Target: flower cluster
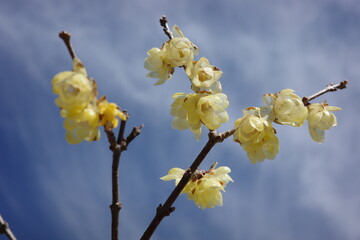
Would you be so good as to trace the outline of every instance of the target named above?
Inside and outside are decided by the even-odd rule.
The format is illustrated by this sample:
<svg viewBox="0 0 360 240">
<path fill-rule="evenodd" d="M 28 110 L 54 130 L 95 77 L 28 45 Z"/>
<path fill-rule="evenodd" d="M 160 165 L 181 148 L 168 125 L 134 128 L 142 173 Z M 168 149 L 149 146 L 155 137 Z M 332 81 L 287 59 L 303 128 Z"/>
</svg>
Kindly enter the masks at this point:
<svg viewBox="0 0 360 240">
<path fill-rule="evenodd" d="M 233 136 L 233 140 L 241 144 L 246 152 L 250 160 L 254 163 L 263 161 L 265 159 L 274 159 L 279 151 L 279 141 L 276 135 L 275 136 L 276 131 L 272 126 L 271 122 L 260 116 L 260 108 L 251 107 L 243 110 L 244 117 L 237 119 L 234 125 L 237 130 L 235 132 Z"/>
<path fill-rule="evenodd" d="M 74 144 L 80 143 L 84 140 L 89 141 L 94 141 L 100 138 L 99 126 L 105 126 L 105 128 L 116 128 L 118 124 L 118 117 L 126 121 L 126 116 L 115 103 L 107 103 L 105 96 L 97 100 L 97 88 L 95 80 L 91 79 L 87 75 L 86 69 L 78 58 L 73 58 L 73 71 L 67 71 L 59 73 L 52 79 L 52 83 L 53 93 L 58 95 L 58 97 L 55 101 L 56 105 L 61 109 L 61 116 L 65 118 L 64 123 L 64 127 L 66 130 L 66 139 L 69 143 Z"/>
<path fill-rule="evenodd" d="M 324 131 L 336 125 L 336 116 L 330 111 L 337 111 L 341 108 L 329 106 L 325 103 L 315 103 L 305 106 L 301 98 L 291 89 L 286 89 L 274 94 L 264 94 L 263 99 L 265 105 L 260 108 L 251 107 L 244 110 L 244 117 L 238 119 L 233 126 L 237 129 L 233 136 L 234 141 L 239 143 L 247 153 L 250 160 L 254 163 L 263 161 L 265 159 L 274 159 L 279 151 L 279 141 L 275 134 L 276 130 L 272 127 L 272 123 L 274 123 L 296 127 L 302 126 L 308 119 L 309 132 L 313 140 L 320 143 L 324 141 Z"/>
<path fill-rule="evenodd" d="M 189 200 L 193 200 L 197 206 L 203 209 L 208 208 L 212 208 L 215 206 L 223 206 L 223 200 L 221 191 L 225 191 L 224 189 L 229 182 L 233 182 L 232 178 L 227 174 L 231 172 L 230 168 L 222 166 L 218 168 L 212 167 L 209 171 L 201 170 L 197 170 L 194 174 L 181 193 L 186 193 Z M 178 184 L 186 171 L 180 168 L 171 168 L 168 173 L 169 174 L 159 179 L 166 181 L 175 180 L 175 185 L 179 185 Z"/>
<path fill-rule="evenodd" d="M 186 67 L 190 65 L 194 59 L 194 55 L 197 55 L 198 53 L 197 47 L 188 39 L 184 35 L 178 27 L 174 25 L 173 31 L 174 37 L 168 41 L 164 43 L 161 48 L 152 48 L 147 52 L 148 56 L 145 60 L 144 67 L 151 72 L 146 75 L 152 78 L 157 78 L 160 80 L 154 84 L 159 85 L 164 83 L 167 80 L 171 79 L 175 67 Z"/>
<path fill-rule="evenodd" d="M 175 129 L 184 130 L 189 129 L 193 132 L 196 139 L 199 140 L 203 125 L 212 130 L 219 128 L 222 123 L 227 122 L 229 118 L 226 109 L 229 105 L 226 95 L 222 91 L 219 79 L 223 73 L 219 69 L 209 63 L 207 59 L 203 57 L 194 62 L 194 55 L 198 55 L 198 50 L 195 44 L 188 40 L 177 26 L 174 26 L 173 31 L 174 37 L 168 41 L 164 43 L 161 49 L 153 48 L 148 51 L 148 56 L 145 60 L 144 67 L 150 71 L 146 76 L 160 79 L 154 84 L 158 85 L 163 83 L 171 78 L 175 67 L 183 67 L 187 75 L 191 82 L 191 88 L 196 93 L 175 93 L 173 96 L 174 101 L 171 107 L 171 113 L 174 117 L 172 125 Z"/>
<path fill-rule="evenodd" d="M 200 139 L 203 125 L 210 130 L 216 130 L 224 123 L 228 121 L 229 117 L 226 110 L 229 105 L 227 97 L 222 91 L 221 84 L 219 80 L 222 75 L 222 71 L 210 64 L 208 59 L 202 57 L 194 61 L 194 56 L 198 54 L 198 49 L 195 44 L 185 37 L 178 27 L 174 26 L 172 35 L 167 27 L 162 25 L 171 39 L 163 44 L 161 48 L 152 48 L 147 52 L 148 56 L 145 60 L 144 66 L 149 72 L 146 76 L 159 79 L 154 85 L 159 85 L 170 79 L 177 66 L 184 69 L 191 83 L 192 93 L 176 93 L 172 96 L 171 115 L 173 116 L 172 127 L 179 130 L 191 129 L 197 141 Z M 324 131 L 336 125 L 336 118 L 332 112 L 340 110 L 340 108 L 329 106 L 325 103 L 320 104 L 316 103 L 305 106 L 303 99 L 296 95 L 293 89 L 285 89 L 275 94 L 267 94 L 263 95 L 264 107 L 250 107 L 243 110 L 243 116 L 235 121 L 234 126 L 233 132 L 233 140 L 241 145 L 247 153 L 248 157 L 252 163 L 262 162 L 266 159 L 274 159 L 279 151 L 279 141 L 273 124 L 289 125 L 295 127 L 300 127 L 308 120 L 309 131 L 313 140 L 321 143 L 324 139 Z M 230 167 L 221 167 L 217 169 L 212 168 L 208 171 L 197 170 L 182 191 L 201 208 L 209 208 L 222 205 L 222 192 L 228 182 L 233 180 L 229 177 Z M 179 168 L 173 168 L 161 179 L 166 181 L 175 180 L 175 185 L 179 183 L 186 171 Z"/>
</svg>

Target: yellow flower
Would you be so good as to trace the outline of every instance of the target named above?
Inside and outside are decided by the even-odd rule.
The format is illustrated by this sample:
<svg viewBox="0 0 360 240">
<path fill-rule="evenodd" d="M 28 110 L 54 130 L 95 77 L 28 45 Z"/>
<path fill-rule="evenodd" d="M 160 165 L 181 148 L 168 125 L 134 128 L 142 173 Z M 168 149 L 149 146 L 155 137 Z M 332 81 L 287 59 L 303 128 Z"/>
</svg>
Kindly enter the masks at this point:
<svg viewBox="0 0 360 240">
<path fill-rule="evenodd" d="M 181 130 L 190 129 L 194 134 L 196 140 L 200 140 L 201 130 L 201 124 L 200 117 L 197 113 L 196 108 L 197 110 L 197 103 L 201 95 L 194 94 L 177 93 L 173 95 L 174 102 L 171 106 L 171 115 L 175 117 L 172 122 L 172 127 L 176 129 Z"/>
<path fill-rule="evenodd" d="M 127 117 L 126 116 L 115 103 L 110 103 L 105 99 L 107 98 L 103 97 L 99 99 L 98 104 L 98 108 L 100 116 L 100 119 L 99 126 L 106 126 L 104 127 L 109 129 L 113 128 L 116 128 L 118 125 L 118 117 L 123 120 L 126 121 Z"/>
<path fill-rule="evenodd" d="M 160 80 L 155 83 L 155 85 L 159 85 L 164 83 L 167 80 L 171 79 L 174 69 L 172 66 L 164 61 L 165 58 L 164 51 L 158 48 L 152 48 L 147 52 L 148 56 L 145 60 L 144 67 L 151 72 L 146 75 L 148 77 L 154 78 L 158 78 Z"/>
<path fill-rule="evenodd" d="M 200 117 L 201 121 L 208 129 L 213 130 L 219 128 L 221 124 L 227 122 L 229 118 L 228 114 L 225 109 L 229 106 L 229 103 L 225 94 L 221 93 L 216 93 L 218 94 L 211 94 L 203 96 L 198 100 L 197 105 L 197 112 Z"/>
<path fill-rule="evenodd" d="M 215 67 L 209 64 L 209 62 L 206 58 L 202 57 L 198 61 L 194 62 L 191 68 L 187 68 L 187 73 L 192 82 L 192 83 L 194 87 L 203 88 L 209 88 L 221 77 L 222 73 L 222 71 L 221 71 Z"/>
<path fill-rule="evenodd" d="M 204 124 L 208 128 L 212 130 L 219 128 L 222 123 L 228 121 L 228 115 L 225 109 L 228 107 L 229 103 L 225 94 L 221 93 L 214 94 L 202 93 L 193 93 L 191 94 L 177 93 L 173 95 L 174 102 L 171 106 L 171 115 L 174 116 L 172 123 L 173 128 L 181 130 L 190 129 L 194 134 L 196 139 L 199 140 L 201 132 L 201 124 Z"/>
<path fill-rule="evenodd" d="M 265 160 L 263 159 L 268 159 L 273 160 L 276 156 L 279 151 L 279 141 L 276 135 L 275 136 L 275 131 L 273 128 L 269 128 L 263 133 L 265 133 L 263 137 L 260 142 L 244 142 L 242 145 L 244 149 L 247 153 L 247 155 L 251 162 L 255 164 L 258 162 L 261 162 Z"/>
<path fill-rule="evenodd" d="M 190 40 L 186 38 L 177 26 L 173 27 L 174 38 L 173 38 L 165 43 L 162 48 L 164 50 L 165 54 L 165 61 L 173 67 L 187 66 L 188 65 L 193 61 L 195 55 L 199 54 L 198 53 L 197 47 Z"/>
<path fill-rule="evenodd" d="M 306 119 L 308 114 L 308 110 L 304 105 L 301 98 L 298 95 L 294 94 L 294 90 L 290 89 L 286 89 L 276 94 L 267 94 L 262 97 L 266 106 L 262 107 L 261 115 L 266 118 L 270 121 L 273 121 L 279 124 L 290 125 L 296 127 L 303 125 Z"/>
<path fill-rule="evenodd" d="M 75 111 L 80 110 L 87 106 L 89 102 L 96 98 L 97 93 L 96 84 L 94 80 L 88 78 L 86 74 L 86 70 L 81 63 L 79 59 L 75 58 L 73 61 L 73 65 L 74 71 L 68 71 L 62 72 L 56 75 L 52 80 L 53 93 L 59 95 L 55 102 L 60 108 L 71 110 Z"/>
<path fill-rule="evenodd" d="M 335 126 L 337 125 L 337 121 L 335 115 L 331 112 L 333 111 L 337 111 L 341 110 L 341 108 L 333 106 L 328 106 L 325 102 L 321 104 L 317 103 L 310 104 L 308 107 L 309 112 L 308 119 L 308 124 L 310 135 L 314 141 L 321 143 L 324 141 L 325 135 L 325 130 L 329 130 L 330 128 Z"/>
<path fill-rule="evenodd" d="M 64 127 L 66 130 L 66 139 L 69 143 L 74 144 L 80 143 L 84 140 L 89 141 L 97 141 L 100 137 L 100 132 L 98 129 L 99 120 L 99 116 L 98 111 L 95 106 L 89 104 L 86 108 L 81 111 L 77 112 L 73 111 L 66 113 L 66 117 L 64 121 Z"/>
<path fill-rule="evenodd" d="M 234 127 L 237 128 L 233 136 L 233 138 L 235 142 L 239 142 L 241 144 L 247 142 L 256 142 L 254 143 L 260 142 L 263 138 L 265 134 L 265 129 L 269 127 L 270 125 L 268 121 L 261 117 L 259 112 L 260 110 L 259 108 L 251 107 L 244 110 L 243 109 L 244 117 L 240 118 L 235 121 Z"/>
<path fill-rule="evenodd" d="M 260 109 L 255 107 L 251 107 L 244 110 L 244 117 L 237 119 L 234 125 L 237 129 L 233 135 L 233 140 L 241 145 L 247 153 L 248 156 L 251 162 L 255 163 L 257 162 L 261 162 L 265 159 L 274 159 L 279 151 L 279 142 L 274 130 L 270 122 L 260 116 Z"/>
<path fill-rule="evenodd" d="M 227 174 L 231 172 L 229 167 L 222 166 L 216 169 L 212 167 L 209 171 L 201 170 L 197 170 L 194 175 L 191 179 L 187 184 L 181 193 L 186 193 L 189 200 L 193 200 L 197 206 L 203 209 L 208 208 L 212 208 L 216 206 L 223 206 L 223 200 L 221 191 L 225 191 L 224 189 L 229 182 L 233 182 L 232 178 Z M 179 168 L 174 168 L 169 171 L 167 175 L 159 179 L 166 181 L 175 180 L 175 186 L 179 183 L 186 170 Z"/>
</svg>

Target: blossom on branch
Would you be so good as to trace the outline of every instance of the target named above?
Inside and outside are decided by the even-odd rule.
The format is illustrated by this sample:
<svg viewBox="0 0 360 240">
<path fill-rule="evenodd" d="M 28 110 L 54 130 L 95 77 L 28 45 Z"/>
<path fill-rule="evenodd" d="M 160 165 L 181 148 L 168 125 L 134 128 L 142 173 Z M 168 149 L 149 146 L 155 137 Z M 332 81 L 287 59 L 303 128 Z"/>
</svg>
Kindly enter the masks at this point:
<svg viewBox="0 0 360 240">
<path fill-rule="evenodd" d="M 341 108 L 333 106 L 329 106 L 326 102 L 321 103 L 323 104 L 315 103 L 311 104 L 308 106 L 309 114 L 307 119 L 308 121 L 308 126 L 311 138 L 315 141 L 321 143 L 324 141 L 325 137 L 325 130 L 328 130 L 333 127 L 337 125 L 337 121 L 335 115 L 331 112 L 333 111 L 337 111 L 341 110 Z"/>
<path fill-rule="evenodd" d="M 52 79 L 52 85 L 54 94 L 58 94 L 58 97 L 55 101 L 56 105 L 60 107 L 61 116 L 65 118 L 64 123 L 64 127 L 66 130 L 66 139 L 69 143 L 74 144 L 80 143 L 84 140 L 89 141 L 97 141 L 100 137 L 99 126 L 104 126 L 108 129 L 117 127 L 118 123 L 118 117 L 126 121 L 126 116 L 115 103 L 111 103 L 107 102 L 105 97 L 102 97 L 98 102 L 97 97 L 97 88 L 95 80 L 92 79 L 87 76 L 86 69 L 78 58 L 73 58 L 73 71 L 67 71 L 59 73 Z"/>
<path fill-rule="evenodd" d="M 298 95 L 294 94 L 294 90 L 290 89 L 285 89 L 278 93 L 274 94 L 264 94 L 263 99 L 265 106 L 261 108 L 261 115 L 265 118 L 272 122 L 273 121 L 278 124 L 289 125 L 296 127 L 303 125 L 306 119 L 308 114 L 308 110 L 304 105 L 302 99 Z"/>
<path fill-rule="evenodd" d="M 216 206 L 223 206 L 223 200 L 221 191 L 225 191 L 225 187 L 230 181 L 233 182 L 232 178 L 227 174 L 231 172 L 229 167 L 222 166 L 218 168 L 212 168 L 208 171 L 202 170 L 197 170 L 194 174 L 181 193 L 186 193 L 189 200 L 193 200 L 197 206 L 203 209 L 208 208 L 212 208 Z M 186 171 L 180 168 L 171 168 L 168 173 L 169 174 L 159 179 L 166 181 L 175 180 L 175 185 L 179 185 L 178 184 Z"/>
<path fill-rule="evenodd" d="M 255 107 L 251 107 L 243 110 L 244 116 L 241 118 L 237 119 L 234 125 L 234 128 L 237 129 L 233 135 L 233 140 L 241 145 L 247 153 L 248 157 L 252 163 L 262 162 L 265 159 L 274 159 L 279 151 L 279 141 L 276 135 L 275 136 L 276 131 L 272 126 L 270 122 L 260 116 L 260 109 Z"/>
<path fill-rule="evenodd" d="M 188 75 L 191 80 L 193 86 L 199 88 L 210 88 L 214 83 L 218 81 L 222 74 L 222 71 L 221 71 L 214 66 L 210 65 L 208 60 L 203 57 L 198 60 L 199 61 L 194 61 L 191 67 L 186 69 L 186 71 Z"/>
<path fill-rule="evenodd" d="M 90 101 L 97 97 L 97 90 L 95 81 L 87 77 L 86 70 L 78 58 L 74 58 L 73 63 L 73 71 L 67 71 L 59 73 L 55 76 L 52 80 L 53 93 L 59 95 L 55 101 L 56 105 L 63 109 L 67 109 L 69 111 L 73 110 L 74 111 L 80 110 L 86 107 Z"/>
<path fill-rule="evenodd" d="M 171 106 L 171 114 L 174 118 L 172 124 L 173 128 L 180 130 L 184 130 L 189 128 L 194 134 L 196 139 L 199 140 L 201 133 L 201 127 L 203 123 L 208 129 L 213 130 L 219 128 L 221 124 L 228 121 L 229 117 L 225 109 L 230 105 L 225 94 L 221 93 L 214 94 L 204 93 L 195 93 L 187 94 L 181 93 L 177 93 L 173 95 L 174 102 Z"/>
<path fill-rule="evenodd" d="M 147 52 L 148 56 L 145 60 L 144 67 L 151 72 L 145 76 L 159 79 L 154 85 L 161 85 L 167 80 L 171 79 L 175 67 L 185 67 L 185 69 L 190 69 L 194 56 L 198 54 L 198 50 L 195 44 L 185 37 L 181 31 L 177 26 L 174 26 L 173 31 L 174 37 L 163 44 L 162 48 L 152 48 Z"/>
<path fill-rule="evenodd" d="M 88 106 L 80 111 L 76 112 L 72 111 L 67 114 L 64 122 L 64 127 L 66 130 L 66 140 L 71 144 L 78 144 L 84 140 L 89 141 L 97 141 L 100 137 L 100 131 L 98 130 L 99 122 L 99 118 L 98 111 L 94 105 L 88 104 Z"/>
<path fill-rule="evenodd" d="M 174 37 L 168 41 L 164 43 L 163 47 L 165 54 L 165 58 L 167 63 L 174 67 L 179 67 L 184 66 L 186 67 L 193 62 L 194 56 L 198 54 L 198 47 L 187 38 L 184 35 L 179 28 L 175 25 L 172 30 Z"/>
<path fill-rule="evenodd" d="M 148 77 L 154 78 L 158 78 L 160 80 L 155 83 L 155 85 L 159 85 L 164 83 L 167 80 L 171 79 L 174 69 L 170 64 L 165 61 L 165 54 L 163 50 L 158 48 L 152 48 L 147 52 L 148 56 L 145 60 L 144 67 L 151 72 L 146 75 Z"/>
<path fill-rule="evenodd" d="M 100 98 L 97 105 L 98 105 L 99 112 L 100 118 L 99 126 L 104 126 L 108 129 L 115 128 L 118 126 L 118 117 L 124 121 L 126 121 L 127 117 L 126 116 L 115 103 L 109 103 L 106 99 L 106 97 L 101 97 L 103 98 Z"/>
</svg>

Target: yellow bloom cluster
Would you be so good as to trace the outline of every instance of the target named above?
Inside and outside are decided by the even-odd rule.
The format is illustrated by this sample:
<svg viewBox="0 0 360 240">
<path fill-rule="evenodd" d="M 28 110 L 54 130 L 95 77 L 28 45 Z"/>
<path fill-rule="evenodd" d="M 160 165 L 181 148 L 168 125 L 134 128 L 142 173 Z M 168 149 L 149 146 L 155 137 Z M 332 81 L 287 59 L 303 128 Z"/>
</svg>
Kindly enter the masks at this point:
<svg viewBox="0 0 360 240">
<path fill-rule="evenodd" d="M 172 125 L 175 129 L 184 130 L 189 129 L 193 132 L 196 139 L 199 140 L 201 133 L 202 124 L 212 131 L 219 128 L 222 123 L 227 122 L 229 118 L 226 109 L 229 105 L 226 95 L 222 91 L 219 79 L 223 73 L 219 69 L 211 65 L 207 59 L 203 57 L 194 62 L 194 55 L 198 55 L 198 50 L 195 44 L 188 40 L 177 26 L 174 26 L 173 31 L 174 37 L 170 40 L 164 43 L 161 49 L 153 48 L 148 51 L 148 56 L 145 60 L 145 68 L 149 70 L 148 77 L 159 78 L 155 85 L 161 84 L 170 79 L 175 67 L 184 67 L 192 85 L 191 88 L 195 93 L 186 94 L 184 93 L 177 93 L 173 95 L 174 102 L 171 106 L 171 113 L 174 118 Z"/>
<path fill-rule="evenodd" d="M 285 125 L 290 125 L 296 127 L 302 126 L 307 119 L 308 121 L 308 126 L 311 138 L 315 141 L 320 143 L 324 141 L 324 131 L 329 129 L 337 124 L 335 115 L 330 112 L 342 110 L 339 107 L 329 106 L 325 102 L 321 104 L 317 103 L 312 103 L 305 107 L 302 100 L 298 95 L 294 94 L 294 90 L 290 89 L 285 89 L 278 93 L 274 94 L 264 94 L 263 99 L 265 106 L 261 107 L 261 116 L 272 122 Z"/>
<path fill-rule="evenodd" d="M 233 141 L 240 143 L 243 147 L 252 163 L 262 162 L 265 159 L 274 159 L 279 151 L 279 140 L 275 134 L 276 132 L 269 121 L 265 119 L 260 116 L 260 109 L 255 107 L 251 107 L 243 110 L 244 117 L 237 119 L 233 127 L 237 129 L 233 136 Z"/>
<path fill-rule="evenodd" d="M 198 54 L 198 51 L 196 46 L 184 36 L 180 29 L 176 26 L 173 27 L 174 38 L 164 43 L 161 48 L 152 48 L 147 52 L 148 56 L 145 60 L 144 67 L 151 72 L 147 74 L 147 77 L 156 78 L 160 79 L 154 84 L 157 85 L 163 84 L 167 80 L 171 79 L 175 67 L 179 67 L 183 66 L 186 67 L 193 62 L 194 56 Z"/>
<path fill-rule="evenodd" d="M 212 168 L 208 171 L 202 170 L 198 170 L 187 184 L 181 193 L 186 193 L 189 200 L 193 200 L 197 206 L 203 209 L 208 208 L 212 208 L 216 206 L 223 206 L 223 200 L 221 191 L 225 191 L 224 189 L 229 182 L 233 182 L 232 178 L 227 174 L 231 172 L 229 167 L 222 166 L 218 168 Z M 166 181 L 175 180 L 175 185 L 179 185 L 178 184 L 186 171 L 180 168 L 171 168 L 168 173 L 169 174 L 159 179 Z"/>
<path fill-rule="evenodd" d="M 335 115 L 331 112 L 333 111 L 337 111 L 341 110 L 341 108 L 333 106 L 329 106 L 326 102 L 321 103 L 323 104 L 316 103 L 310 104 L 308 107 L 309 112 L 308 119 L 308 126 L 311 138 L 315 141 L 320 143 L 324 141 L 325 130 L 327 130 L 337 125 L 337 121 Z"/>
<path fill-rule="evenodd" d="M 225 94 L 221 93 L 212 94 L 205 92 L 203 93 L 192 93 L 188 94 L 182 93 L 177 93 L 173 95 L 174 102 L 171 106 L 171 113 L 174 118 L 172 122 L 172 126 L 176 129 L 182 130 L 190 128 L 190 129 L 194 134 L 196 139 L 199 140 L 201 133 L 201 127 L 203 123 L 208 129 L 213 130 L 219 128 L 222 123 L 228 121 L 229 117 L 225 109 L 228 107 L 229 103 Z"/>
<path fill-rule="evenodd" d="M 244 110 L 244 117 L 238 119 L 233 126 L 237 129 L 233 136 L 234 141 L 239 143 L 247 153 L 250 160 L 254 163 L 262 161 L 265 159 L 274 159 L 279 151 L 279 141 L 275 134 L 276 130 L 272 126 L 272 122 L 279 124 L 297 127 L 302 126 L 307 119 L 308 121 L 308 126 L 311 138 L 320 143 L 324 141 L 324 131 L 336 125 L 336 118 L 332 111 L 342 110 L 337 107 L 329 106 L 325 103 L 315 103 L 305 106 L 301 98 L 291 89 L 286 89 L 274 94 L 264 94 L 263 99 L 265 105 L 260 108 L 251 107 Z"/>
<path fill-rule="evenodd" d="M 115 103 L 108 103 L 104 97 L 97 101 L 97 89 L 96 82 L 87 76 L 86 69 L 78 58 L 73 58 L 73 71 L 67 71 L 59 73 L 52 79 L 52 83 L 53 93 L 58 95 L 58 97 L 55 101 L 56 105 L 61 109 L 61 116 L 65 118 L 64 123 L 64 127 L 66 130 L 66 139 L 69 143 L 74 144 L 80 143 L 84 140 L 89 141 L 94 141 L 100 138 L 99 126 L 104 126 L 107 128 L 113 128 L 117 126 L 119 116 L 122 120 L 126 120 L 126 116 L 119 109 Z"/>
</svg>

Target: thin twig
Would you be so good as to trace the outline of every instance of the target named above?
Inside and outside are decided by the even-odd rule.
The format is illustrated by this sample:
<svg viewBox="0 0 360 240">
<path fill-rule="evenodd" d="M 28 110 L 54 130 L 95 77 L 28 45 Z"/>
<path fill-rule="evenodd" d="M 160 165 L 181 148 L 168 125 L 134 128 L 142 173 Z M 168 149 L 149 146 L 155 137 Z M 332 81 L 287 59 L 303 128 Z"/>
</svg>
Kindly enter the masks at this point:
<svg viewBox="0 0 360 240">
<path fill-rule="evenodd" d="M 348 80 L 345 80 L 337 84 L 331 84 L 331 83 L 324 89 L 308 97 L 303 97 L 302 100 L 305 106 L 308 106 L 310 101 L 328 92 L 333 92 L 339 90 L 345 89 L 347 86 L 349 82 Z"/>
<path fill-rule="evenodd" d="M 13 234 L 10 228 L 8 223 L 3 219 L 1 215 L 0 216 L 0 234 L 5 234 L 8 238 L 8 239 L 12 240 L 16 240 L 16 238 Z"/>
<path fill-rule="evenodd" d="M 172 39 L 173 38 L 173 34 L 168 25 L 168 21 L 166 17 L 166 16 L 163 15 L 161 19 L 160 20 L 160 24 L 163 28 L 164 33 L 168 36 L 169 39 Z"/>
<path fill-rule="evenodd" d="M 65 31 L 63 31 L 59 33 L 59 37 L 63 40 L 65 44 L 72 59 L 74 59 L 76 56 L 75 52 L 73 48 L 70 40 L 71 36 L 71 34 Z"/>
<path fill-rule="evenodd" d="M 174 189 L 167 199 L 163 205 L 161 204 L 157 207 L 155 216 L 141 238 L 141 240 L 148 240 L 152 235 L 158 226 L 165 217 L 170 215 L 170 213 L 174 211 L 176 207 L 171 207 L 176 200 L 186 185 L 190 180 L 192 176 L 199 167 L 202 162 L 210 151 L 217 143 L 221 142 L 225 139 L 235 133 L 236 128 L 228 131 L 221 133 L 216 133 L 216 131 L 210 131 L 208 135 L 209 138 L 208 141 L 188 170 L 186 170 L 182 178 L 178 184 Z"/>
<path fill-rule="evenodd" d="M 117 140 L 114 133 L 111 129 L 104 129 L 108 137 L 108 140 L 110 145 L 110 149 L 113 153 L 112 172 L 112 202 L 110 206 L 111 212 L 112 223 L 111 232 L 112 240 L 118 240 L 119 213 L 122 207 L 120 200 L 119 176 L 119 168 L 121 153 L 124 151 L 126 151 L 129 144 L 133 139 L 141 133 L 140 129 L 144 126 L 142 125 L 138 127 L 134 127 L 131 133 L 125 138 L 124 137 L 126 121 L 121 120 L 118 137 Z M 125 110 L 124 112 L 128 118 L 129 116 Z M 127 139 L 131 139 L 130 141 Z"/>
</svg>

